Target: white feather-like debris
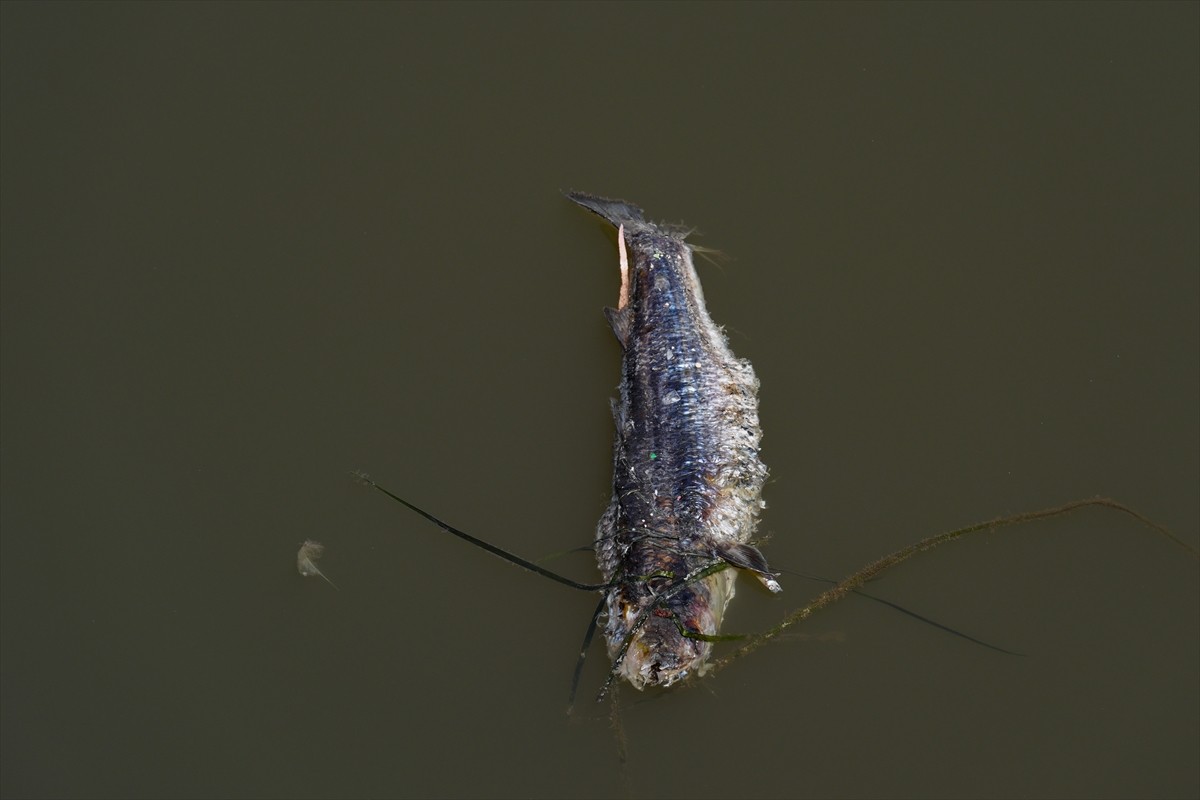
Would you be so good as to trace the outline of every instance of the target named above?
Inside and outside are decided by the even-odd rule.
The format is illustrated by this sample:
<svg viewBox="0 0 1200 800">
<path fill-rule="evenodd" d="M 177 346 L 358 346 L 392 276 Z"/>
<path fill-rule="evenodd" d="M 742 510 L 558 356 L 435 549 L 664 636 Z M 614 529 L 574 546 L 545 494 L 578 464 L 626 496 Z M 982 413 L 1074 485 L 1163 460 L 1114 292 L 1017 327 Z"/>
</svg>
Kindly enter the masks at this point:
<svg viewBox="0 0 1200 800">
<path fill-rule="evenodd" d="M 318 576 L 338 590 L 338 586 L 317 567 L 315 562 L 321 558 L 324 552 L 324 545 L 314 540 L 306 540 L 300 548 L 297 554 L 297 569 L 304 578 Z"/>
<path fill-rule="evenodd" d="M 763 574 L 757 576 L 761 583 L 772 593 L 778 593 L 782 591 L 782 587 L 774 576 Z"/>
</svg>

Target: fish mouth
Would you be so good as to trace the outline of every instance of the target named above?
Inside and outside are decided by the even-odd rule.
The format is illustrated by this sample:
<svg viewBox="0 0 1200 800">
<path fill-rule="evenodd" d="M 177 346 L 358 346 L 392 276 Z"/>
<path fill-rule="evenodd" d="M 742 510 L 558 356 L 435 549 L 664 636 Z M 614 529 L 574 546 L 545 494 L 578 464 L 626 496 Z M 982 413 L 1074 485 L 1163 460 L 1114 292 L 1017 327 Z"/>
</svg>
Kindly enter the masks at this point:
<svg viewBox="0 0 1200 800">
<path fill-rule="evenodd" d="M 625 597 L 610 598 L 610 622 L 605 631 L 610 655 L 616 672 L 639 691 L 649 687 L 668 687 L 704 671 L 713 644 L 696 635 L 715 636 L 718 632 L 725 609 L 734 592 L 734 570 L 725 570 L 697 582 L 694 588 L 659 606 L 653 598 L 629 603 Z"/>
<path fill-rule="evenodd" d="M 631 685 L 640 690 L 650 686 L 668 687 L 686 678 L 701 667 L 711 651 L 711 644 L 697 639 L 691 639 L 681 634 L 673 619 L 651 618 L 643 628 L 636 633 L 620 665 L 620 673 Z"/>
</svg>

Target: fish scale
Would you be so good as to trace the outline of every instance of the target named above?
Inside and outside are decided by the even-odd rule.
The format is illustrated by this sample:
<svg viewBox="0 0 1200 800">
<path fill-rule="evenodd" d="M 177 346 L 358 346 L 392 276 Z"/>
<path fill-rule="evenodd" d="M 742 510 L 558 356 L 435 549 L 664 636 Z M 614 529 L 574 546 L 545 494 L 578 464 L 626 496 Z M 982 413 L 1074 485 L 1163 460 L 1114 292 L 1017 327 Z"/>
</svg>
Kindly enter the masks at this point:
<svg viewBox="0 0 1200 800">
<path fill-rule="evenodd" d="M 642 209 L 628 202 L 572 192 L 567 197 L 618 227 L 621 243 L 633 256 L 620 307 L 605 312 L 624 351 L 618 399 L 613 402 L 615 419 L 613 496 L 597 527 L 596 549 L 599 566 L 610 587 L 606 600 L 607 620 L 604 633 L 615 671 L 637 688 L 668 686 L 702 670 L 734 590 L 734 566 L 752 569 L 773 592 L 780 589 L 761 554 L 750 544 L 762 506 L 761 490 L 768 471 L 758 455 L 761 436 L 757 408 L 758 381 L 750 364 L 731 353 L 725 335 L 708 314 L 689 245 L 680 231 L 646 221 Z"/>
</svg>

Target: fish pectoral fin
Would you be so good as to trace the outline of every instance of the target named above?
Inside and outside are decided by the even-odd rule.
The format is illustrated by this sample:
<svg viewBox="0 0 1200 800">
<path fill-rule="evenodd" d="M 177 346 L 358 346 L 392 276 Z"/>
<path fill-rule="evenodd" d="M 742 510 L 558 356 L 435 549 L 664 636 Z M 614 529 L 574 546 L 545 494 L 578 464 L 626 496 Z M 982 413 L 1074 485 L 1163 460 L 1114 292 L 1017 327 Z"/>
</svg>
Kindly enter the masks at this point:
<svg viewBox="0 0 1200 800">
<path fill-rule="evenodd" d="M 607 306 L 604 310 L 605 315 L 613 331 L 623 348 L 627 347 L 632 323 L 632 316 L 630 312 L 630 307 L 627 306 L 621 309 L 617 309 Z"/>
<path fill-rule="evenodd" d="M 778 582 L 776 574 L 771 572 L 766 560 L 759 549 L 749 544 L 734 544 L 722 550 L 721 555 L 724 560 L 736 568 L 749 570 L 754 573 L 767 589 L 775 594 L 783 589 Z"/>
</svg>

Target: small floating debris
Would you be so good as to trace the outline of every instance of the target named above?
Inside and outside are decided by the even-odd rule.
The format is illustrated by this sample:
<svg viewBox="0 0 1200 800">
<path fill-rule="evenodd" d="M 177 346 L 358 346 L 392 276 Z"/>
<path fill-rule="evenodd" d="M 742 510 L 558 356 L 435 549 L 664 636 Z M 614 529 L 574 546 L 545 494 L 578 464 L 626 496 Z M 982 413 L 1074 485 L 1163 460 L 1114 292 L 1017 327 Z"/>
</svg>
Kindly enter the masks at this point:
<svg viewBox="0 0 1200 800">
<path fill-rule="evenodd" d="M 304 577 L 318 576 L 327 582 L 337 590 L 337 585 L 331 580 L 314 563 L 322 557 L 325 547 L 321 543 L 314 540 L 306 540 L 300 548 L 297 554 L 297 567 L 300 574 Z"/>
</svg>

